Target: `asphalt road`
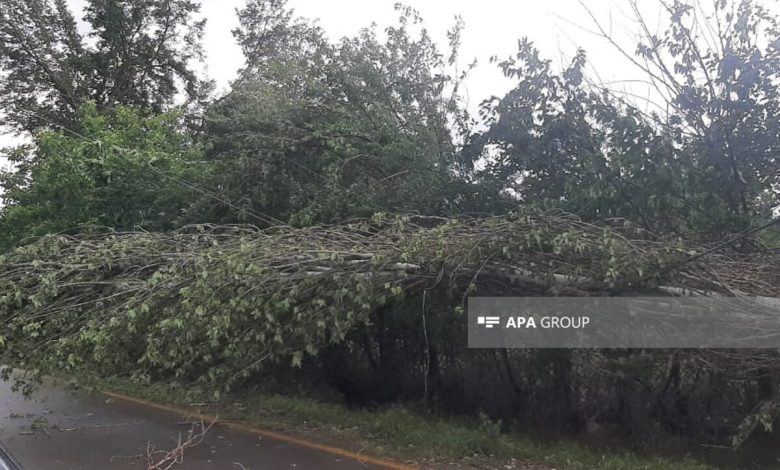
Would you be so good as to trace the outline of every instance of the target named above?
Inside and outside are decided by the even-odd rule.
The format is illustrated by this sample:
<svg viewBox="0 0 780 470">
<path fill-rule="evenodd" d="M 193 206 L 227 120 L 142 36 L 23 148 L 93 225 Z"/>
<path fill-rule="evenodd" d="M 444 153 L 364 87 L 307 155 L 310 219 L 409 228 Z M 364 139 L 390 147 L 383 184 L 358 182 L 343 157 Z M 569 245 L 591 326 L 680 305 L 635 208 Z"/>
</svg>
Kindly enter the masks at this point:
<svg viewBox="0 0 780 470">
<path fill-rule="evenodd" d="M 68 391 L 49 385 L 42 387 L 29 400 L 11 391 L 11 384 L 0 380 L 0 443 L 21 465 L 24 470 L 63 470 L 90 469 L 145 470 L 148 445 L 153 445 L 155 450 L 173 450 L 180 434 L 186 436 L 192 425 L 192 420 L 173 413 L 95 393 Z M 321 470 L 386 470 L 393 467 L 366 464 L 354 458 L 260 435 L 250 431 L 227 428 L 218 424 L 210 429 L 202 443 L 184 451 L 184 462 L 173 468 L 191 470 L 211 469 L 256 470 L 272 469 Z"/>
</svg>

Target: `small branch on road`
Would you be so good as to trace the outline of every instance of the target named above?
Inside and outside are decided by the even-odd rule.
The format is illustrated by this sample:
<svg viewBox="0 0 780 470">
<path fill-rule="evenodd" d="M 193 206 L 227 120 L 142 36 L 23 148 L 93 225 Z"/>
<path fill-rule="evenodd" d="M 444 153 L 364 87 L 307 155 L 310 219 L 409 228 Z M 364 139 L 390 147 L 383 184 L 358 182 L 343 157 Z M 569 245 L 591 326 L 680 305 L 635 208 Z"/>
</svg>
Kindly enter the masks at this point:
<svg viewBox="0 0 780 470">
<path fill-rule="evenodd" d="M 155 446 L 150 442 L 147 443 L 147 461 L 146 470 L 168 470 L 184 462 L 184 450 L 193 447 L 201 443 L 210 429 L 215 424 L 216 420 L 206 425 L 202 417 L 200 421 L 193 423 L 191 428 L 188 432 L 185 440 L 179 432 L 176 447 L 168 451 L 162 450 L 155 450 Z"/>
</svg>

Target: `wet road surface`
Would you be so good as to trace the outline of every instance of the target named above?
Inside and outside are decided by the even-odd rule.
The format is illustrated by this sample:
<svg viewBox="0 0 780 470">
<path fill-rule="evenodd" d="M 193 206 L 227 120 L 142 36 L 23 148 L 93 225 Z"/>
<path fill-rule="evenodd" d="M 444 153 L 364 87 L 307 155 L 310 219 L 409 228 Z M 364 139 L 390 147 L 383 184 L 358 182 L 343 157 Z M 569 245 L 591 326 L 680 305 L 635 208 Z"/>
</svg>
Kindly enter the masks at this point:
<svg viewBox="0 0 780 470">
<path fill-rule="evenodd" d="M 160 451 L 173 449 L 180 434 L 185 437 L 192 426 L 192 420 L 175 414 L 99 394 L 65 390 L 49 385 L 41 387 L 29 400 L 11 391 L 11 383 L 0 381 L 0 444 L 10 452 L 25 470 L 92 470 L 96 469 L 145 470 L 148 442 Z M 213 469 L 251 470 L 278 469 L 317 470 L 380 470 L 390 468 L 378 465 L 371 465 L 339 455 L 263 436 L 244 430 L 230 429 L 216 423 L 199 445 L 184 450 L 184 463 L 173 468 L 190 470 Z"/>
</svg>

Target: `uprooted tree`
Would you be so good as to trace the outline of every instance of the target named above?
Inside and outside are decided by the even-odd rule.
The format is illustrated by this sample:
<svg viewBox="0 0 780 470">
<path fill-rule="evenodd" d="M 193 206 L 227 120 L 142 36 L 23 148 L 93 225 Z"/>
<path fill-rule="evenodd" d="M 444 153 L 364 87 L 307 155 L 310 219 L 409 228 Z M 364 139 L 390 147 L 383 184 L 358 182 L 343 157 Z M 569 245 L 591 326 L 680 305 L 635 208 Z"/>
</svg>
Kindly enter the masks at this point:
<svg viewBox="0 0 780 470">
<path fill-rule="evenodd" d="M 664 351 L 468 351 L 461 337 L 465 323 L 462 307 L 466 295 L 611 295 L 659 291 L 661 284 L 714 292 L 777 296 L 780 264 L 766 256 L 713 254 L 688 264 L 691 255 L 707 248 L 677 241 L 659 240 L 640 228 L 591 225 L 567 214 L 520 213 L 490 219 L 447 219 L 413 216 L 381 216 L 347 225 L 257 230 L 246 226 L 191 226 L 172 233 L 121 232 L 74 236 L 54 235 L 5 255 L 0 262 L 0 313 L 4 351 L 14 365 L 36 373 L 85 369 L 101 374 L 119 374 L 141 380 L 184 382 L 219 394 L 262 380 L 299 374 L 312 385 L 321 379 L 358 403 L 380 402 L 405 397 L 444 409 L 471 413 L 479 409 L 524 422 L 541 422 L 571 431 L 595 414 L 637 433 L 651 431 L 655 422 L 671 433 L 695 430 L 712 438 L 731 431 L 756 403 L 773 397 L 759 391 L 779 371 L 780 359 L 774 352 Z M 697 407 L 694 400 L 716 389 L 699 387 L 704 380 L 723 380 L 706 408 Z M 731 418 L 708 428 L 704 423 L 717 412 Z M 486 375 L 493 375 L 490 401 L 480 385 Z M 747 393 L 756 395 L 728 405 L 723 399 Z M 523 407 L 521 399 L 535 401 L 532 408 Z M 677 416 L 682 408 L 691 414 Z"/>
</svg>

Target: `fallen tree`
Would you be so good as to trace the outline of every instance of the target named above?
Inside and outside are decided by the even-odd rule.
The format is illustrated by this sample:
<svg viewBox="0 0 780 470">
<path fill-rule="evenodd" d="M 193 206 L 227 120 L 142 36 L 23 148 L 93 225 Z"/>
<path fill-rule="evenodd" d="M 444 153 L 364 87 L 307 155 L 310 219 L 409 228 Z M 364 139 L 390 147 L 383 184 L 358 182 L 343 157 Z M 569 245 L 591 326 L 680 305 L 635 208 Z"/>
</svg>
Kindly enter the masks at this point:
<svg viewBox="0 0 780 470">
<path fill-rule="evenodd" d="M 344 225 L 303 228 L 278 227 L 262 230 L 247 226 L 193 225 L 171 233 L 118 232 L 50 236 L 0 257 L 0 340 L 7 363 L 39 374 L 85 368 L 96 373 L 189 383 L 224 393 L 265 375 L 278 364 L 305 369 L 317 356 L 322 364 L 349 355 L 352 362 L 365 364 L 390 382 L 390 369 L 407 391 L 390 397 L 422 395 L 427 404 L 447 396 L 441 375 L 447 367 L 463 372 L 472 358 L 484 353 L 468 352 L 457 335 L 465 327 L 462 312 L 466 295 L 610 295 L 642 293 L 703 291 L 728 295 L 780 296 L 780 260 L 775 252 L 714 252 L 705 257 L 695 256 L 710 249 L 684 240 L 661 239 L 623 223 L 593 225 L 564 213 L 521 213 L 503 217 L 450 219 L 382 215 Z M 765 375 L 780 370 L 780 360 L 774 352 L 723 352 L 696 351 L 653 356 L 650 375 L 656 386 L 658 408 L 678 399 L 684 378 L 681 366 L 708 368 L 726 381 L 749 373 L 746 364 Z M 600 371 L 624 379 L 615 354 L 586 351 L 549 359 L 571 383 L 554 385 L 568 393 L 560 400 L 573 400 L 570 391 L 577 386 L 570 374 L 574 361 L 582 371 Z M 525 393 L 537 385 L 516 371 L 521 352 L 502 353 L 498 369 L 515 394 Z M 424 346 L 416 338 L 420 314 L 431 313 Z M 582 424 L 595 413 L 604 415 L 608 412 L 581 409 L 575 421 Z M 409 390 L 408 382 L 424 383 L 424 391 Z M 343 380 L 354 381 L 362 366 Z M 423 296 L 430 302 L 419 310 Z"/>
</svg>

